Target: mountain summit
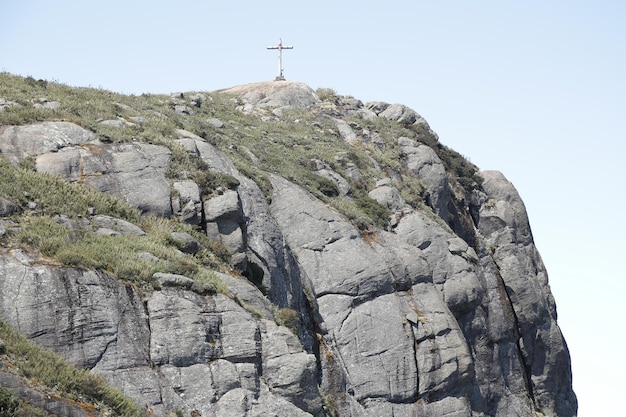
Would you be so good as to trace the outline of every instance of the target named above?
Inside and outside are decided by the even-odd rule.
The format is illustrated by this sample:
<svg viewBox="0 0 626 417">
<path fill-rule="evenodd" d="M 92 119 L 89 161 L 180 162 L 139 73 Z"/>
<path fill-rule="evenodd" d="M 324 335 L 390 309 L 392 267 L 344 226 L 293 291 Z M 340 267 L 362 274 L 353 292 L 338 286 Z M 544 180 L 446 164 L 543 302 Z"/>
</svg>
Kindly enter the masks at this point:
<svg viewBox="0 0 626 417">
<path fill-rule="evenodd" d="M 259 82 L 218 91 L 134 96 L 68 86 L 0 73 L 0 234 L 3 243 L 0 253 L 0 330 L 2 362 L 0 400 L 16 409 L 35 409 L 42 415 L 259 416 L 576 416 L 578 402 L 572 389 L 569 353 L 559 326 L 546 270 L 535 246 L 524 204 L 513 185 L 500 172 L 480 170 L 444 145 L 420 114 L 404 105 L 360 100 L 292 81 Z M 57 353 L 54 372 L 46 371 L 50 351 Z"/>
<path fill-rule="evenodd" d="M 256 107 L 277 108 L 311 108 L 320 103 L 319 99 L 316 95 L 314 90 L 304 83 L 289 81 L 268 81 L 242 85 L 229 88 L 221 91 L 228 94 L 232 94 L 239 97 L 250 105 Z"/>
</svg>

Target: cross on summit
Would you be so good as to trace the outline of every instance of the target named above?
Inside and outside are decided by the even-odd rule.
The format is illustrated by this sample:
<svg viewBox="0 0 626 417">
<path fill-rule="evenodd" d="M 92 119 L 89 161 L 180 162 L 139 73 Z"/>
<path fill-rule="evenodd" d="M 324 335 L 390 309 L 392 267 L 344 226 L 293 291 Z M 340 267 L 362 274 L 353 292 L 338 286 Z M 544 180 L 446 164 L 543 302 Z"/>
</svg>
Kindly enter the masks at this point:
<svg viewBox="0 0 626 417">
<path fill-rule="evenodd" d="M 277 49 L 279 52 L 278 73 L 277 77 L 274 79 L 277 81 L 284 81 L 285 79 L 283 75 L 282 60 L 282 50 L 285 49 L 293 49 L 293 46 L 283 46 L 282 43 L 282 39 L 279 38 L 279 44 L 276 46 L 268 46 L 267 49 Z"/>
</svg>

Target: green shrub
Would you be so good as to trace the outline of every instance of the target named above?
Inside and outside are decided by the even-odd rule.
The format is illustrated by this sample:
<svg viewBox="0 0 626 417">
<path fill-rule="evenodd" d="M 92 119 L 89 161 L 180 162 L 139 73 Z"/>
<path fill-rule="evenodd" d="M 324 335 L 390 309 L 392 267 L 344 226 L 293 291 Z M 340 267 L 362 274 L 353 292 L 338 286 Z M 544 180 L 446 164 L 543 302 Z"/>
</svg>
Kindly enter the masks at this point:
<svg viewBox="0 0 626 417">
<path fill-rule="evenodd" d="M 401 195 L 405 202 L 415 209 L 419 208 L 423 201 L 423 197 L 426 190 L 424 185 L 419 178 L 412 175 L 408 176 L 404 176 L 402 180 Z"/>
<path fill-rule="evenodd" d="M 332 103 L 337 104 L 339 99 L 336 92 L 333 89 L 329 88 L 319 88 L 316 90 L 316 94 L 319 99 L 323 101 L 327 101 Z"/>
<path fill-rule="evenodd" d="M 315 194 L 320 193 L 327 197 L 335 197 L 339 195 L 339 191 L 337 187 L 334 182 L 326 178 L 313 173 L 309 173 L 305 178 L 304 182 L 307 186 L 306 188 L 310 189 Z"/>
<path fill-rule="evenodd" d="M 355 199 L 356 205 L 371 219 L 373 224 L 379 227 L 384 227 L 387 223 L 391 214 L 391 210 L 384 206 L 383 206 L 373 199 L 367 195 L 362 195 Z M 365 229 L 359 227 L 363 230 Z"/>
<path fill-rule="evenodd" d="M 8 388 L 0 386 L 0 417 L 11 417 L 15 416 L 18 409 L 20 408 L 21 402 L 20 398 L 15 395 L 14 391 Z"/>
<path fill-rule="evenodd" d="M 257 109 L 254 115 L 245 114 L 236 108 L 243 103 L 240 98 L 217 92 L 205 94 L 207 98 L 199 106 L 192 104 L 194 115 L 178 114 L 172 106 L 180 99 L 164 95 L 129 96 L 93 88 L 74 88 L 57 83 L 0 73 L 0 96 L 20 104 L 0 111 L 0 124 L 22 124 L 45 120 L 67 120 L 93 130 L 101 140 L 111 143 L 138 141 L 168 147 L 173 153 L 167 176 L 172 179 L 192 179 L 198 183 L 204 199 L 220 188 L 233 190 L 239 183 L 234 177 L 210 171 L 202 159 L 189 153 L 175 141 L 178 129 L 185 129 L 202 137 L 230 157 L 241 174 L 255 181 L 270 202 L 272 190 L 269 174 L 278 174 L 301 186 L 326 203 L 332 205 L 363 231 L 373 226 L 384 227 L 389 213 L 386 209 L 363 197 L 383 173 L 396 175 L 404 179 L 397 186 L 406 202 L 417 209 L 424 210 L 421 185 L 408 173 L 397 143 L 399 136 L 408 137 L 431 147 L 441 159 L 449 174 L 456 198 L 463 198 L 463 194 L 481 186 L 481 180 L 474 165 L 457 153 L 439 143 L 437 137 L 422 125 L 405 125 L 381 118 L 366 120 L 354 115 L 346 115 L 346 119 L 364 139 L 357 145 L 346 144 L 338 133 L 334 119 L 328 116 L 328 106 L 318 109 L 285 109 L 278 118 L 268 109 Z M 0 191 L 24 207 L 30 202 L 37 202 L 37 212 L 50 215 L 58 213 L 74 213 L 83 215 L 91 206 L 97 212 L 136 221 L 139 213 L 118 201 L 91 196 L 75 198 L 75 191 L 57 179 L 27 176 L 24 172 L 34 169 L 33 159 L 23 161 L 21 174 L 5 176 L 8 170 L 0 166 L 0 175 L 11 180 L 0 185 Z M 363 177 L 351 182 L 353 199 L 340 197 L 335 184 L 316 175 L 306 161 L 319 159 L 340 174 L 345 174 L 348 162 L 355 164 Z M 103 125 L 99 121 L 120 118 L 130 121 L 132 116 L 142 116 L 147 122 L 131 126 L 119 127 Z M 340 98 L 333 89 L 321 88 L 315 91 L 319 99 L 336 106 Z M 42 96 L 61 103 L 60 108 L 52 110 L 38 109 L 33 106 L 33 100 Z M 223 128 L 216 128 L 207 123 L 207 117 L 215 117 L 227 122 Z M 67 262 L 82 263 L 85 259 L 67 254 Z M 40 189 L 54 190 L 43 194 Z M 269 116 L 261 121 L 259 114 Z"/>
<path fill-rule="evenodd" d="M 74 183 L 70 184 L 64 182 L 57 176 L 33 172 L 29 169 L 16 168 L 0 157 L 0 183 L 0 195 L 25 208 L 30 202 L 36 202 L 37 210 L 51 215 L 58 214 L 88 215 L 90 211 L 121 218 L 132 221 L 139 217 L 139 211 L 118 199 L 95 190 Z"/>
<path fill-rule="evenodd" d="M 206 268 L 220 268 L 224 263 L 220 257 L 225 254 L 215 255 L 208 251 L 210 241 L 205 237 L 195 235 L 202 240 L 204 249 L 195 256 L 181 253 L 172 242 L 171 232 L 177 230 L 177 224 L 170 220 L 152 217 L 143 218 L 141 223 L 147 234 L 143 236 L 132 235 L 110 236 L 99 235 L 89 230 L 71 230 L 57 223 L 54 218 L 47 216 L 26 216 L 22 218 L 21 229 L 16 237 L 20 244 L 29 246 L 64 265 L 107 271 L 122 281 L 145 285 L 151 285 L 153 273 L 164 272 L 184 275 L 201 282 L 217 292 L 224 292 L 226 288 L 219 278 Z M 139 254 L 149 252 L 160 260 L 158 262 L 142 259 Z"/>
<path fill-rule="evenodd" d="M 338 413 L 337 394 L 333 392 L 324 392 L 318 385 L 318 388 L 325 412 L 327 417 L 338 417 L 339 415 Z"/>
<path fill-rule="evenodd" d="M 196 182 L 200 189 L 202 196 L 209 196 L 219 189 L 234 189 L 239 186 L 239 181 L 234 177 L 230 175 L 208 170 L 209 169 L 202 171 L 200 170 L 196 171 L 193 177 L 194 181 Z"/>
<path fill-rule="evenodd" d="M 482 178 L 478 173 L 478 168 L 457 152 L 444 146 L 440 145 L 435 148 L 439 151 L 438 155 L 442 161 L 447 171 L 453 174 L 453 175 L 466 192 L 470 192 L 472 189 L 479 188 L 482 183 Z"/>
<path fill-rule="evenodd" d="M 36 80 L 31 76 L 29 76 L 25 78 L 26 85 L 27 84 L 33 87 L 38 87 L 44 89 L 46 88 L 48 83 L 47 81 L 42 79 Z"/>
<path fill-rule="evenodd" d="M 21 227 L 18 236 L 19 242 L 23 244 L 34 248 L 44 255 L 50 257 L 54 256 L 58 250 L 71 243 L 69 230 L 58 223 L 49 217 L 29 217 L 24 218 L 21 223 Z"/>
<path fill-rule="evenodd" d="M 32 156 L 28 156 L 26 157 L 20 161 L 19 166 L 22 169 L 35 172 L 36 170 L 36 158 Z"/>
<path fill-rule="evenodd" d="M 296 310 L 289 308 L 279 308 L 276 314 L 276 319 L 278 324 L 285 326 L 291 330 L 295 335 L 298 335 L 301 324 L 299 314 Z"/>
</svg>

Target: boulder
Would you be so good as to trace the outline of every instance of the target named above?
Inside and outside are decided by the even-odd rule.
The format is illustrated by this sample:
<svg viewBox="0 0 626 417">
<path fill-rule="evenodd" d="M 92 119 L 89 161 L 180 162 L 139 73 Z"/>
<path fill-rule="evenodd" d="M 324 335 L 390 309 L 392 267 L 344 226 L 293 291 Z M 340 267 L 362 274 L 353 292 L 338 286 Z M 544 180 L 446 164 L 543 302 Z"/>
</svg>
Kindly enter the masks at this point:
<svg viewBox="0 0 626 417">
<path fill-rule="evenodd" d="M 59 108 L 61 105 L 61 103 L 57 101 L 49 101 L 45 99 L 42 102 L 33 104 L 33 107 L 41 109 L 51 109 L 53 110 Z"/>
<path fill-rule="evenodd" d="M 2 197 L 0 197 L 0 217 L 5 217 L 10 216 L 15 213 L 19 212 L 20 210 L 19 206 L 12 201 Z"/>
<path fill-rule="evenodd" d="M 165 174 L 167 170 L 171 156 L 171 151 L 165 147 L 154 145 L 137 143 L 101 147 L 93 152 L 91 150 L 82 159 L 82 182 L 101 191 L 120 198 L 137 208 L 144 214 L 149 214 L 170 217 L 172 213 L 170 194 L 170 186 Z"/>
<path fill-rule="evenodd" d="M 14 107 L 14 106 L 18 107 L 22 106 L 20 104 L 14 101 L 9 100 L 0 97 L 0 112 L 1 112 L 8 108 Z"/>
<path fill-rule="evenodd" d="M 93 224 L 113 230 L 118 232 L 122 234 L 128 234 L 133 235 L 142 236 L 146 234 L 142 229 L 132 223 L 125 220 L 104 215 L 96 215 L 90 220 Z"/>
<path fill-rule="evenodd" d="M 26 157 L 30 156 L 35 157 L 42 154 L 52 152 L 56 152 L 68 146 L 73 146 L 95 141 L 96 137 L 92 132 L 72 123 L 66 122 L 44 122 L 40 123 L 20 126 L 0 126 L 0 152 L 5 159 L 13 164 L 17 164 Z"/>
<path fill-rule="evenodd" d="M 362 101 L 352 97 L 340 97 L 338 101 L 338 105 L 342 106 L 346 111 L 355 111 L 364 107 L 363 103 Z"/>
<path fill-rule="evenodd" d="M 187 293 L 185 297 L 181 297 L 177 288 L 171 288 L 169 284 L 160 291 L 154 292 L 147 302 L 147 311 L 150 318 L 151 337 L 150 342 L 150 357 L 153 364 L 158 365 L 168 364 L 178 367 L 184 367 L 199 363 L 204 363 L 220 357 L 219 346 L 219 330 L 220 322 L 219 317 L 203 315 L 201 311 L 202 306 L 209 311 L 215 311 L 214 301 L 193 293 Z"/>
<path fill-rule="evenodd" d="M 43 172 L 60 176 L 70 182 L 76 182 L 81 180 L 81 160 L 87 153 L 78 148 L 70 147 L 72 148 L 64 148 L 56 152 L 41 154 L 36 157 L 36 168 L 38 172 Z"/>
<path fill-rule="evenodd" d="M 373 102 L 369 102 L 365 104 L 365 107 L 369 110 L 373 112 L 377 115 L 378 115 L 390 106 L 390 104 L 385 102 L 377 101 Z"/>
<path fill-rule="evenodd" d="M 110 126 L 118 128 L 121 128 L 129 126 L 137 126 L 137 124 L 132 122 L 130 122 L 125 119 L 121 117 L 119 117 L 115 119 L 103 120 L 99 122 L 99 123 L 103 125 Z"/>
<path fill-rule="evenodd" d="M 202 218 L 202 204 L 200 190 L 197 184 L 191 180 L 187 180 L 183 181 L 178 181 L 173 183 L 172 186 L 176 192 L 176 194 L 172 196 L 172 209 L 174 213 L 180 216 L 185 223 L 196 225 L 200 225 Z"/>
<path fill-rule="evenodd" d="M 317 368 L 315 355 L 302 351 L 302 346 L 296 335 L 284 326 L 278 326 L 273 321 L 262 321 L 263 330 L 262 335 L 262 351 L 264 371 L 267 375 L 265 381 L 272 392 L 287 400 L 301 409 L 315 415 L 322 413 L 322 403 L 317 387 Z"/>
<path fill-rule="evenodd" d="M 388 119 L 393 120 L 401 124 L 409 125 L 414 124 L 417 120 L 422 118 L 416 112 L 406 106 L 399 104 L 391 104 L 378 114 L 380 116 Z"/>
<path fill-rule="evenodd" d="M 215 118 L 208 118 L 207 121 L 207 123 L 216 128 L 222 128 L 225 126 L 224 122 L 219 119 Z"/>
<path fill-rule="evenodd" d="M 240 230 L 245 233 L 247 274 L 253 282 L 259 282 L 267 293 L 270 300 L 280 307 L 289 307 L 297 309 L 306 308 L 306 301 L 302 292 L 302 276 L 291 253 L 284 245 L 284 239 L 277 223 L 270 211 L 266 197 L 254 181 L 240 174 L 230 159 L 212 145 L 206 142 L 197 140 L 186 140 L 184 143 L 189 152 L 196 153 L 212 170 L 233 176 L 241 183 L 237 188 L 238 197 L 241 203 L 241 210 L 246 221 L 245 227 Z M 216 225 L 207 224 L 207 236 L 217 236 L 219 229 Z"/>
<path fill-rule="evenodd" d="M 339 133 L 345 142 L 352 145 L 356 145 L 359 141 L 359 137 L 350 124 L 344 120 L 340 119 L 334 119 L 336 125 Z"/>
<path fill-rule="evenodd" d="M 253 108 L 273 107 L 280 108 L 299 108 L 301 109 L 313 107 L 320 103 L 315 94 L 314 90 L 304 83 L 288 81 L 269 81 L 242 85 L 223 90 L 221 92 L 233 95 L 239 97 L 244 103 L 248 104 Z"/>
<path fill-rule="evenodd" d="M 391 179 L 386 178 L 378 181 L 377 180 L 376 187 L 368 193 L 369 197 L 375 200 L 380 204 L 388 208 L 393 211 L 401 210 L 405 204 L 404 200 L 400 194 L 399 190 L 393 185 Z"/>
<path fill-rule="evenodd" d="M 223 243 L 232 256 L 231 260 L 234 265 L 244 270 L 246 269 L 245 243 L 245 237 L 244 233 L 245 223 L 243 213 L 239 199 L 239 195 L 236 191 L 228 190 L 223 194 L 204 201 L 204 214 L 206 221 L 206 229 L 207 235 L 210 239 Z"/>
<path fill-rule="evenodd" d="M 204 213 L 207 221 L 211 222 L 220 219 L 231 219 L 235 221 L 242 221 L 243 219 L 241 205 L 237 191 L 227 190 L 222 194 L 205 201 L 204 206 Z"/>
<path fill-rule="evenodd" d="M 323 368 L 322 381 L 332 387 L 331 373 L 344 372 L 352 402 L 368 413 L 367 404 L 374 399 L 391 403 L 403 403 L 415 401 L 425 395 L 436 395 L 459 386 L 467 386 L 468 393 L 472 388 L 472 359 L 459 325 L 445 303 L 439 289 L 435 286 L 419 250 L 405 245 L 392 234 L 380 231 L 377 237 L 380 243 L 368 243 L 360 237 L 358 231 L 343 218 L 312 198 L 297 187 L 278 177 L 272 177 L 273 190 L 272 211 L 283 231 L 290 247 L 295 251 L 300 265 L 311 280 L 322 320 L 327 331 L 329 353 L 342 358 L 340 369 Z M 405 317 L 413 312 L 425 319 L 416 325 L 407 320 L 389 321 L 390 317 Z"/>
<path fill-rule="evenodd" d="M 144 117 L 140 116 L 129 116 L 128 119 L 130 119 L 132 121 L 131 123 L 142 125 L 146 123 L 147 123 L 148 120 Z"/>
<path fill-rule="evenodd" d="M 204 140 L 203 138 L 193 133 L 183 129 L 176 129 L 176 131 L 177 135 L 181 138 L 196 140 L 203 142 Z"/>
<path fill-rule="evenodd" d="M 349 192 L 351 188 L 349 182 L 338 173 L 331 168 L 331 166 L 318 159 L 314 159 L 310 161 L 315 165 L 315 173 L 320 176 L 332 182 L 338 190 L 339 196 L 346 196 Z"/>
<path fill-rule="evenodd" d="M 176 232 L 172 232 L 171 235 L 172 238 L 175 243 L 183 253 L 194 254 L 200 251 L 201 247 L 200 242 L 188 233 Z"/>
<path fill-rule="evenodd" d="M 172 151 L 162 146 L 138 143 L 115 145 L 105 145 L 98 142 L 94 142 L 80 146 L 74 146 L 83 139 L 92 138 L 91 133 L 86 134 L 77 126 L 71 125 L 65 130 L 85 134 L 77 139 L 73 137 L 62 138 L 50 145 L 49 141 L 41 142 L 47 144 L 38 148 L 26 146 L 19 152 L 20 157 L 36 156 L 36 171 L 59 175 L 68 182 L 79 182 L 124 200 L 144 213 L 168 217 L 173 213 L 170 198 L 170 186 L 165 174 L 169 166 Z M 0 134 L 0 147 L 8 147 L 7 142 L 3 142 Z M 41 135 L 46 133 L 40 129 L 35 132 Z M 42 137 L 38 137 L 34 142 L 43 141 Z M 14 156 L 19 153 L 12 152 Z"/>
<path fill-rule="evenodd" d="M 483 235 L 496 242 L 505 245 L 513 243 L 518 243 L 526 245 L 532 243 L 532 235 L 524 204 L 514 186 L 498 171 L 482 171 L 480 175 L 484 178 L 483 186 L 488 199 L 482 206 L 480 212 L 480 220 L 478 226 Z"/>
<path fill-rule="evenodd" d="M 534 399 L 542 409 L 554 410 L 556 415 L 575 415 L 577 404 L 571 386 L 571 371 L 569 362 L 561 359 L 569 356 L 566 344 L 556 322 L 556 309 L 553 297 L 549 289 L 547 272 L 533 241 L 527 214 L 522 200 L 513 185 L 500 173 L 496 171 L 480 172 L 484 179 L 483 186 L 488 199 L 480 210 L 479 230 L 484 237 L 486 246 L 493 248 L 492 258 L 502 279 L 507 299 L 510 303 L 520 332 L 519 349 L 527 374 L 526 384 L 533 387 Z"/>
</svg>

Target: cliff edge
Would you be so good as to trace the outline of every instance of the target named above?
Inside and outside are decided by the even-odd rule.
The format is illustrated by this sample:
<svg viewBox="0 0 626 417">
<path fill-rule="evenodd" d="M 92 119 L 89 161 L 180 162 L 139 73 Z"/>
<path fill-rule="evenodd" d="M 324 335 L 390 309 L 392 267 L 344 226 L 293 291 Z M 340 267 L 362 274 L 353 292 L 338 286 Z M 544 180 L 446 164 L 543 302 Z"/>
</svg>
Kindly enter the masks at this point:
<svg viewBox="0 0 626 417">
<path fill-rule="evenodd" d="M 0 187 L 0 276 L 0 315 L 5 322 L 37 344 L 61 355 L 68 363 L 102 376 L 150 416 L 272 416 L 576 416 L 577 408 L 567 347 L 559 328 L 547 273 L 535 245 L 522 199 L 502 173 L 480 170 L 443 144 L 420 114 L 402 104 L 368 103 L 324 89 L 314 90 L 302 83 L 279 81 L 250 84 L 219 91 L 135 97 L 40 83 L 2 74 L 4 87 L 0 89 L 0 165 L 5 181 Z"/>
</svg>

